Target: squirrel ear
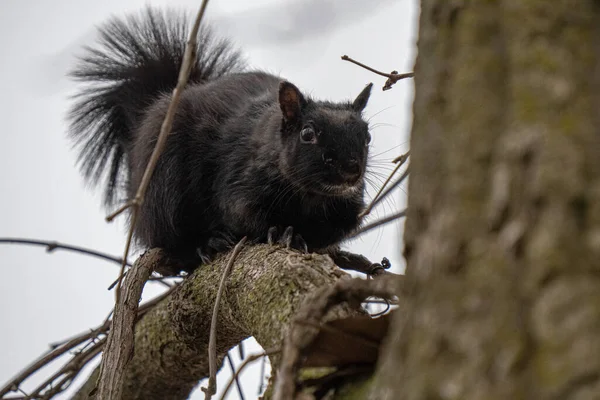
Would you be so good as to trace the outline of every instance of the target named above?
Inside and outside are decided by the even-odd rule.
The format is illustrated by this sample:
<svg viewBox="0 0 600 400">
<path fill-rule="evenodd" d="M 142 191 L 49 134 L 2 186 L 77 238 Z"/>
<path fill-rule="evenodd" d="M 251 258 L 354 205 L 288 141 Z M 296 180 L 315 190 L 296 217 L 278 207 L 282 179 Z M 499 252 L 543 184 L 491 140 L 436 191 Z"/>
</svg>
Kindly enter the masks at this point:
<svg viewBox="0 0 600 400">
<path fill-rule="evenodd" d="M 301 113 L 301 108 L 305 105 L 306 101 L 297 87 L 291 83 L 286 81 L 281 81 L 279 88 L 279 102 L 285 121 L 292 121 L 298 119 Z"/>
<path fill-rule="evenodd" d="M 357 97 L 352 104 L 352 109 L 357 112 L 362 112 L 366 106 L 368 102 L 373 84 L 374 83 L 369 83 L 361 92 Z"/>
</svg>

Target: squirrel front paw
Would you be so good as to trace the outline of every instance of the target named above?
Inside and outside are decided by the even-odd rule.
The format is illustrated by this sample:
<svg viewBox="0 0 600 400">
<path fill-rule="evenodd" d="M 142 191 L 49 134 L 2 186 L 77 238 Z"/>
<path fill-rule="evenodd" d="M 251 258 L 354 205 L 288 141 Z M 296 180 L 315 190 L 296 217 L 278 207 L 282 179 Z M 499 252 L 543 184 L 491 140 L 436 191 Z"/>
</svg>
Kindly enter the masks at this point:
<svg viewBox="0 0 600 400">
<path fill-rule="evenodd" d="M 268 230 L 267 237 L 267 242 L 272 245 L 275 244 L 279 244 L 284 246 L 288 248 L 292 248 L 300 251 L 304 253 L 308 252 L 307 244 L 303 238 L 300 234 L 294 233 L 294 230 L 292 226 L 288 226 L 280 236 L 278 226 L 273 226 Z"/>
</svg>

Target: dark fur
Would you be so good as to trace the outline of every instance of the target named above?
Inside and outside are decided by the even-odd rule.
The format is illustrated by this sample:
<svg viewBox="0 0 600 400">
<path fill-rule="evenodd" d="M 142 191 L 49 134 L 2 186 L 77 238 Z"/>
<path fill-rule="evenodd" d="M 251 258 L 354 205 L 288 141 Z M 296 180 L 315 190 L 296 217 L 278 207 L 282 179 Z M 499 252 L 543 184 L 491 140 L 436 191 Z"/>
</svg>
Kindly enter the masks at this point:
<svg viewBox="0 0 600 400">
<path fill-rule="evenodd" d="M 204 30 L 199 39 L 198 57 L 188 85 L 184 91 L 165 150 L 160 158 L 148 189 L 135 231 L 137 242 L 146 247 L 162 247 L 177 257 L 192 258 L 198 253 L 208 258 L 217 251 L 225 250 L 246 234 L 253 241 L 266 241 L 269 228 L 275 226 L 281 232 L 290 225 L 305 241 L 309 250 L 322 250 L 338 243 L 359 224 L 358 215 L 363 208 L 364 174 L 369 136 L 367 123 L 359 115 L 369 99 L 370 85 L 351 103 L 320 102 L 307 98 L 293 85 L 275 76 L 260 72 L 243 72 L 239 56 L 227 42 L 213 42 Z M 84 173 L 94 183 L 100 181 L 108 163 L 106 202 L 113 205 L 120 186 L 129 198 L 134 195 L 152 151 L 175 85 L 188 31 L 181 17 L 148 9 L 141 16 L 111 21 L 101 29 L 100 48 L 89 49 L 73 75 L 88 85 L 82 90 L 72 111 L 72 135 L 81 146 L 80 154 Z M 316 134 L 310 143 L 301 142 L 300 132 L 309 125 Z M 312 138 L 308 129 L 304 138 Z"/>
</svg>

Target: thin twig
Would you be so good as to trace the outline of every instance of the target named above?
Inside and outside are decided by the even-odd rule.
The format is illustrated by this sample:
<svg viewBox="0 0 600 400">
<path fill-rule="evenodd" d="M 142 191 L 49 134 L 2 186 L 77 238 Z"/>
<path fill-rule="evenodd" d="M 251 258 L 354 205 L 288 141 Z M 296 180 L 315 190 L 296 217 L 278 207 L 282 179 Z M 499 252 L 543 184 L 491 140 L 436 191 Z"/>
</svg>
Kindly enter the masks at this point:
<svg viewBox="0 0 600 400">
<path fill-rule="evenodd" d="M 73 245 L 52 241 L 47 241 L 34 239 L 14 238 L 0 238 L 0 244 L 20 244 L 46 247 L 46 252 L 51 252 L 57 249 L 66 250 L 95 257 L 116 263 L 120 265 L 123 263 L 123 259 L 90 249 Z M 131 266 L 130 262 L 126 262 L 124 265 Z"/>
<path fill-rule="evenodd" d="M 399 303 L 398 301 L 394 300 L 374 299 L 367 299 L 362 302 L 364 303 L 372 304 L 389 305 L 398 305 Z"/>
<path fill-rule="evenodd" d="M 172 93 L 172 96 L 153 151 L 149 160 L 134 198 L 110 216 L 111 220 L 118 215 L 130 207 L 133 208 L 129 232 L 123 258 L 127 258 L 139 210 L 143 203 L 145 195 L 158 160 L 164 149 L 168 136 L 171 131 L 176 110 L 179 104 L 180 98 L 184 88 L 187 83 L 196 56 L 198 31 L 209 0 L 203 0 L 191 30 L 186 44 L 185 51 L 176 86 Z M 116 292 L 116 299 L 119 299 L 123 273 L 126 265 L 122 265 Z"/>
<path fill-rule="evenodd" d="M 130 226 L 127 237 L 124 252 L 123 259 L 127 259 L 130 250 L 135 226 L 137 222 L 138 212 L 138 207 L 135 207 L 131 217 Z M 117 282 L 115 294 L 115 307 L 119 302 L 121 294 L 121 288 L 125 273 L 125 269 L 126 267 L 125 263 L 122 263 Z"/>
<path fill-rule="evenodd" d="M 115 314 L 113 326 L 109 333 L 107 348 L 104 354 L 100 368 L 99 387 L 99 396 L 108 400 L 119 397 L 122 390 L 122 382 L 126 366 L 133 351 L 133 333 L 132 316 L 134 321 L 137 311 L 137 304 L 144 286 L 151 273 L 143 265 L 136 263 L 132 268 L 130 273 L 134 278 L 129 288 L 130 293 L 121 294 L 125 266 L 125 262 L 122 263 L 115 295 Z M 113 218 L 121 212 L 128 208 L 133 207 L 128 236 L 124 252 L 123 260 L 127 259 L 140 207 L 143 203 L 146 191 L 160 156 L 165 146 L 168 135 L 171 131 L 174 117 L 183 90 L 188 80 L 196 56 L 198 31 L 209 0 L 203 0 L 186 43 L 185 51 L 176 86 L 174 90 L 152 154 L 149 160 L 134 199 L 111 216 Z M 123 298 L 130 301 L 130 308 L 126 303 Z M 115 340 L 115 335 L 121 336 Z"/>
<path fill-rule="evenodd" d="M 106 336 L 87 349 L 78 353 L 66 364 L 58 371 L 47 379 L 34 390 L 31 394 L 31 398 L 35 399 L 39 398 L 41 392 L 59 378 L 64 375 L 74 378 L 85 364 L 93 359 L 96 355 L 100 353 L 106 341 Z"/>
<path fill-rule="evenodd" d="M 359 219 L 369 214 L 372 210 L 377 200 L 387 185 L 401 166 L 402 165 L 398 164 L 396 166 L 387 178 L 386 180 L 380 188 L 369 205 L 368 205 L 366 209 L 362 211 L 359 215 Z"/>
<path fill-rule="evenodd" d="M 236 372 L 235 367 L 233 361 L 229 353 L 226 356 L 229 365 L 231 370 L 231 372 L 235 379 L 236 386 L 238 393 L 239 397 L 241 400 L 245 400 L 245 397 L 242 390 L 241 384 L 238 377 L 235 373 Z"/>
<path fill-rule="evenodd" d="M 166 287 L 172 287 L 172 285 L 167 282 L 164 281 L 165 277 L 155 276 L 151 276 L 148 280 L 148 281 L 153 282 L 157 282 L 161 284 Z M 117 278 L 108 286 L 107 290 L 111 290 L 118 284 L 119 280 L 119 278 Z M 124 279 L 127 274 L 128 271 L 125 271 L 122 276 Z"/>
<path fill-rule="evenodd" d="M 386 307 L 384 310 L 377 313 L 371 314 L 370 315 L 372 318 L 376 318 L 381 316 L 387 313 L 391 308 L 391 302 L 386 299 L 383 299 L 386 305 Z"/>
<path fill-rule="evenodd" d="M 404 173 L 385 190 L 374 203 L 375 206 L 385 199 L 390 194 L 407 178 L 409 174 L 410 166 L 408 166 Z"/>
<path fill-rule="evenodd" d="M 27 367 L 0 389 L 0 398 L 11 391 L 18 391 L 21 384 L 28 378 L 40 369 L 64 354 L 88 340 L 95 337 L 99 334 L 107 331 L 110 325 L 108 322 L 94 329 L 79 335 L 52 350 L 35 361 Z"/>
<path fill-rule="evenodd" d="M 381 196 L 383 191 L 389 183 L 398 170 L 402 167 L 407 160 L 410 154 L 410 150 L 408 152 L 400 156 L 393 161 L 396 163 L 396 166 L 387 178 L 386 180 L 378 191 L 373 199 L 366 209 L 359 214 L 359 219 L 367 215 L 371 212 L 373 208 L 379 201 L 378 201 Z"/>
<path fill-rule="evenodd" d="M 263 357 L 261 361 L 260 374 L 258 391 L 257 395 L 260 396 L 262 393 L 264 389 L 265 372 L 266 366 L 266 357 Z"/>
<path fill-rule="evenodd" d="M 217 326 L 218 314 L 220 302 L 226 281 L 229 275 L 235 261 L 243 246 L 247 239 L 246 237 L 243 237 L 234 248 L 230 258 L 223 272 L 217 293 L 213 310 L 210 332 L 208 351 L 209 351 L 209 374 L 208 387 L 201 390 L 205 393 L 205 399 L 209 400 L 216 392 L 217 352 L 216 342 L 217 336 Z"/>
<path fill-rule="evenodd" d="M 94 250 L 78 246 L 52 241 L 48 241 L 32 239 L 16 238 L 0 238 L 0 244 L 18 244 L 38 246 L 46 247 L 46 251 L 50 253 L 57 249 L 65 250 L 98 258 L 116 263 L 123 266 L 123 259 L 104 253 Z M 172 287 L 169 283 L 163 281 L 161 277 L 154 277 L 149 280 L 160 282 L 163 286 Z M 109 286 L 109 290 L 118 283 L 118 278 Z M 124 265 L 131 267 L 132 265 L 128 260 Z"/>
<path fill-rule="evenodd" d="M 241 373 L 247 365 L 258 359 L 277 354 L 281 352 L 281 348 L 274 348 L 259 354 L 249 355 L 240 366 L 233 376 L 231 377 L 224 390 L 219 400 L 224 400 L 233 383 Z"/>
<path fill-rule="evenodd" d="M 88 344 L 97 339 L 99 335 L 106 334 L 110 328 L 111 322 L 107 317 L 102 324 L 94 328 L 81 333 L 73 337 L 51 345 L 51 351 L 43 355 L 31 365 L 27 367 L 0 389 L 0 398 L 12 391 L 21 391 L 20 385 L 35 373 L 53 361 L 86 341 L 90 341 Z M 138 320 L 157 304 L 172 293 L 174 287 L 160 295 L 140 305 L 138 313 Z M 40 385 L 39 392 L 45 389 Z M 81 363 L 81 367 L 85 366 L 87 363 Z M 68 379 L 63 379 L 63 385 Z"/>
<path fill-rule="evenodd" d="M 132 206 L 133 201 L 135 201 L 135 198 L 134 200 L 127 202 L 112 213 L 105 217 L 106 222 L 112 222 L 112 220 Z"/>
<path fill-rule="evenodd" d="M 238 349 L 238 353 L 241 360 L 243 360 L 245 358 L 244 343 L 245 342 L 240 342 L 237 347 Z"/>
<path fill-rule="evenodd" d="M 350 235 L 347 239 L 352 239 L 357 237 L 369 231 L 389 223 L 401 218 L 405 217 L 407 210 L 405 209 L 403 210 L 391 215 L 375 221 L 366 225 Z"/>
<path fill-rule="evenodd" d="M 414 77 L 414 72 L 400 74 L 396 71 L 392 71 L 391 73 L 384 73 L 357 61 L 353 59 L 346 55 L 344 55 L 340 58 L 343 60 L 348 61 L 357 65 L 374 73 L 388 78 L 385 84 L 382 89 L 385 91 L 391 89 L 394 84 L 398 81 L 403 79 L 408 78 Z"/>
<path fill-rule="evenodd" d="M 337 266 L 343 269 L 356 271 L 367 275 L 368 276 L 376 276 L 389 274 L 389 272 L 385 270 L 390 268 L 386 264 L 390 262 L 385 258 L 379 263 L 374 263 L 365 257 L 359 254 L 356 254 L 342 250 L 335 250 L 337 251 L 330 252 L 329 255 Z"/>
</svg>

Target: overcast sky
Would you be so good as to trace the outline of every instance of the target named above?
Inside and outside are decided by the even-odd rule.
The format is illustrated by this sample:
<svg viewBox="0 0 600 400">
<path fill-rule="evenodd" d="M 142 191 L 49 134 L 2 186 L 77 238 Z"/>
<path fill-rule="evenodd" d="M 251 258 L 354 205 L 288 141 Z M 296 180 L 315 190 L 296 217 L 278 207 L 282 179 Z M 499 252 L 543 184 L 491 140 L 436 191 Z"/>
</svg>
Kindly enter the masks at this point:
<svg viewBox="0 0 600 400">
<path fill-rule="evenodd" d="M 66 139 L 65 115 L 73 87 L 65 75 L 82 45 L 93 43 L 96 25 L 105 21 L 107 17 L 137 11 L 145 5 L 183 7 L 195 13 L 200 1 L 182 0 L 51 0 L 2 0 L 0 8 L 0 117 L 2 129 L 0 136 L 0 237 L 21 237 L 54 240 L 92 248 L 120 256 L 126 240 L 123 219 L 111 224 L 105 223 L 100 193 L 87 190 L 75 166 L 75 155 Z M 315 98 L 334 100 L 354 98 L 368 81 L 380 89 L 385 79 L 339 59 L 345 54 L 381 70 L 411 71 L 416 53 L 416 28 L 418 9 L 414 0 L 211 0 L 208 9 L 208 19 L 220 34 L 230 37 L 242 50 L 252 66 L 281 75 Z M 47 349 L 48 345 L 100 324 L 112 307 L 115 294 L 105 289 L 117 277 L 117 265 L 61 251 L 47 255 L 42 248 L 0 245 L 0 263 L 4 277 L 0 281 L 0 384 L 4 383 Z M 383 163 L 408 150 L 413 86 L 412 81 L 400 81 L 391 91 L 374 90 L 365 114 L 372 118 L 373 154 L 382 175 L 391 167 Z M 399 272 L 404 268 L 399 245 L 403 223 L 393 224 L 348 244 L 346 248 L 375 260 L 387 256 Z M 393 199 L 374 211 L 371 218 L 376 219 L 404 207 L 407 195 L 403 186 Z M 246 399 L 256 398 L 256 368 L 243 375 Z M 150 298 L 161 290 L 157 285 L 148 285 L 143 298 Z M 247 352 L 258 351 L 256 345 L 249 344 Z M 224 385 L 228 378 L 220 375 L 219 386 Z M 191 398 L 202 399 L 201 393 L 197 390 Z M 234 390 L 228 398 L 237 399 Z"/>
</svg>

